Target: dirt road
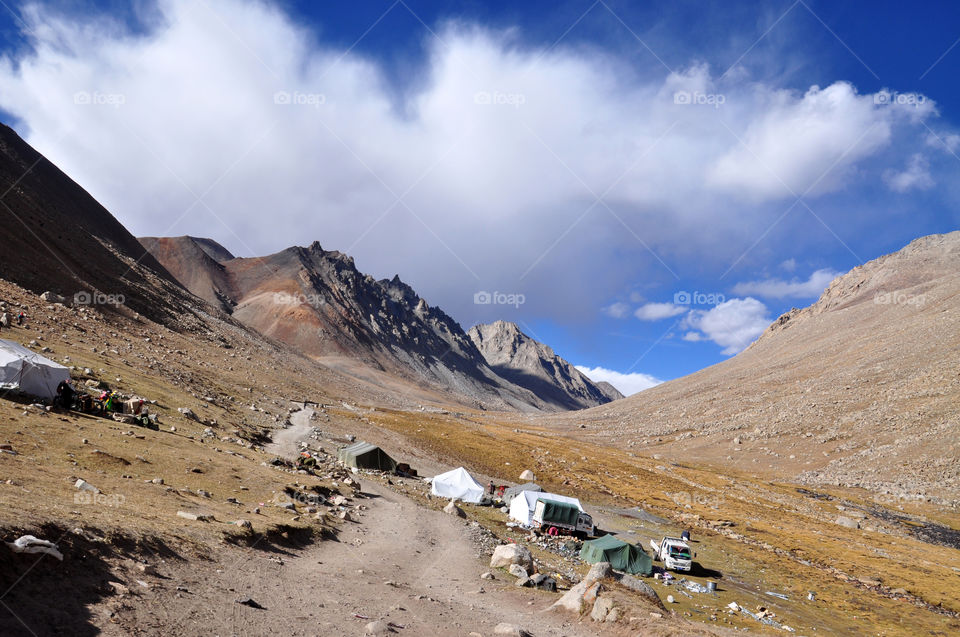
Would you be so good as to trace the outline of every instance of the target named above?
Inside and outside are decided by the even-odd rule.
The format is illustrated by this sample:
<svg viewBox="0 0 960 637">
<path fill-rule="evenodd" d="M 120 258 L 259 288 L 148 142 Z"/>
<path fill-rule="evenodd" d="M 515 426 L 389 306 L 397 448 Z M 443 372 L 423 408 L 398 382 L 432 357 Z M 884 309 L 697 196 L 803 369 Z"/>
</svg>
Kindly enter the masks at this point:
<svg viewBox="0 0 960 637">
<path fill-rule="evenodd" d="M 369 481 L 362 482 L 362 496 L 352 502 L 367 507 L 358 513 L 358 520 L 345 523 L 337 540 L 324 541 L 296 551 L 245 549 L 221 546 L 210 551 L 212 560 L 158 566 L 163 579 L 153 578 L 150 586 L 104 625 L 106 635 L 267 635 L 363 635 L 367 623 L 380 619 L 393 624 L 397 635 L 493 635 L 493 628 L 502 621 L 523 626 L 538 636 L 602 634 L 592 622 L 579 623 L 572 615 L 544 611 L 556 598 L 555 594 L 513 587 L 512 578 L 498 574 L 495 581 L 481 579 L 489 556 L 479 554 L 472 537 L 477 528 L 457 517 L 425 509 L 403 495 Z M 309 430 L 309 410 L 294 413 L 293 426 L 281 431 L 276 443 L 288 457 L 296 448 L 297 436 Z M 263 608 L 236 603 L 247 597 Z"/>
</svg>

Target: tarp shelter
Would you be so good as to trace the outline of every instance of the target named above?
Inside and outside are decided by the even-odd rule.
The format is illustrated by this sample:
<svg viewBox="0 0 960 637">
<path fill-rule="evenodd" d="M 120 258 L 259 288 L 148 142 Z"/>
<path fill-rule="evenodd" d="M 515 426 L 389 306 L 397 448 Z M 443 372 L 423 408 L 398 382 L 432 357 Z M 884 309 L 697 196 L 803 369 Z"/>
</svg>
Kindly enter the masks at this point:
<svg viewBox="0 0 960 637">
<path fill-rule="evenodd" d="M 580 558 L 588 563 L 609 562 L 614 569 L 628 573 L 648 575 L 652 572 L 652 559 L 641 548 L 618 539 L 612 535 L 607 535 L 596 539 L 584 542 L 580 552 Z"/>
<path fill-rule="evenodd" d="M 68 369 L 12 341 L 0 340 L 0 389 L 17 389 L 28 394 L 48 399 L 52 399 L 56 394 L 56 389 L 60 382 L 70 378 Z"/>
<path fill-rule="evenodd" d="M 338 460 L 347 467 L 353 467 L 359 469 L 368 469 L 384 471 L 394 471 L 397 466 L 396 461 L 378 447 L 370 443 L 360 441 L 338 450 Z"/>
<path fill-rule="evenodd" d="M 544 492 L 530 491 L 522 491 L 513 498 L 510 505 L 508 517 L 522 524 L 527 525 L 531 524 L 531 519 L 538 499 L 557 501 L 576 505 L 579 510 L 584 511 L 578 499 L 566 496 Z"/>
<path fill-rule="evenodd" d="M 515 496 L 524 491 L 539 492 L 543 492 L 543 488 L 534 483 L 527 483 L 506 489 L 503 494 L 502 499 L 505 504 L 509 506 Z"/>
<path fill-rule="evenodd" d="M 554 500 L 539 498 L 537 504 L 543 503 L 543 512 L 542 517 L 538 518 L 541 522 L 550 522 L 567 524 L 575 527 L 579 518 L 580 510 L 577 505 L 570 503 L 562 502 Z"/>
<path fill-rule="evenodd" d="M 451 471 L 438 475 L 432 479 L 432 495 L 460 500 L 469 503 L 479 503 L 484 496 L 484 487 L 477 483 L 473 478 L 462 466 Z"/>
</svg>

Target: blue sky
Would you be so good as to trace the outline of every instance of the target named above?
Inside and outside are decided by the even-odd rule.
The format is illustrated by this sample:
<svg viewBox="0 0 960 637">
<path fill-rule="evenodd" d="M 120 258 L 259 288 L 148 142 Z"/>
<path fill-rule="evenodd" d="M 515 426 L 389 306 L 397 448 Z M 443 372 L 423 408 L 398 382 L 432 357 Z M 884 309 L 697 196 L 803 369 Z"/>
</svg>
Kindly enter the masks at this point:
<svg viewBox="0 0 960 637">
<path fill-rule="evenodd" d="M 96 3 L 66 0 L 0 6 L 0 117 L 103 202 L 135 235 L 210 235 L 243 257 L 312 242 L 353 254 L 360 269 L 385 278 L 395 273 L 466 326 L 501 318 L 512 321 L 572 362 L 628 391 L 687 374 L 736 354 L 783 311 L 812 303 L 832 277 L 923 235 L 957 229 L 960 93 L 955 81 L 960 60 L 960 11 L 953 3 L 837 2 L 522 2 L 248 2 L 229 0 Z"/>
</svg>

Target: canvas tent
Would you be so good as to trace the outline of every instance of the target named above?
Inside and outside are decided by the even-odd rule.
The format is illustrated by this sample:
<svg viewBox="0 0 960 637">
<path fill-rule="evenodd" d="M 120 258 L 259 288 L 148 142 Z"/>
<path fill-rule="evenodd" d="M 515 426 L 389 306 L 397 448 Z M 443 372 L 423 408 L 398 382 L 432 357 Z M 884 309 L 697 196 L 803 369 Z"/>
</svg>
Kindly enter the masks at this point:
<svg viewBox="0 0 960 637">
<path fill-rule="evenodd" d="M 379 447 L 366 442 L 360 441 L 338 450 L 338 460 L 347 467 L 385 471 L 394 471 L 398 464 Z"/>
<path fill-rule="evenodd" d="M 479 503 L 484 495 L 484 488 L 478 483 L 473 478 L 462 466 L 451 471 L 438 475 L 432 479 L 432 495 L 459 500 L 470 503 Z"/>
<path fill-rule="evenodd" d="M 584 542 L 580 554 L 580 558 L 588 563 L 609 562 L 614 569 L 628 573 L 648 575 L 652 572 L 652 559 L 641 548 L 618 539 L 612 535 L 607 535 L 596 539 Z"/>
<path fill-rule="evenodd" d="M 60 382 L 70 378 L 68 369 L 12 341 L 0 340 L 0 389 L 17 389 L 28 394 L 48 399 L 52 399 L 56 394 L 56 389 Z"/>
<path fill-rule="evenodd" d="M 528 483 L 512 487 L 505 490 L 502 496 L 502 499 L 505 504 L 509 506 L 515 496 L 524 491 L 543 492 L 543 488 L 534 483 Z"/>
<path fill-rule="evenodd" d="M 549 500 L 573 504 L 582 512 L 583 508 L 578 500 L 575 498 L 539 491 L 522 491 L 513 498 L 510 505 L 508 514 L 509 518 L 525 525 L 531 524 L 531 519 L 538 499 L 545 500 Z"/>
</svg>

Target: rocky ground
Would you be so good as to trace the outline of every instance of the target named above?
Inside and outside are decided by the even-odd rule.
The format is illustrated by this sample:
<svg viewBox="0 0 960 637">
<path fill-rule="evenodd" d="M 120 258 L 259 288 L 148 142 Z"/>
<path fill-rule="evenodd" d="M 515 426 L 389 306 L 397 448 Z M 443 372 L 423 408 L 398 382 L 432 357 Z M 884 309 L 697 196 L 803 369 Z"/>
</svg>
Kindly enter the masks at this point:
<svg viewBox="0 0 960 637">
<path fill-rule="evenodd" d="M 56 543 L 64 559 L 0 551 L 0 634 L 160 634 L 254 634 L 277 631 L 298 634 L 362 634 L 369 623 L 382 621 L 400 634 L 491 634 L 502 621 L 537 634 L 711 634 L 733 629 L 782 632 L 729 605 L 755 613 L 761 605 L 800 634 L 949 634 L 960 629 L 954 581 L 956 514 L 927 502 L 877 502 L 868 491 L 769 482 L 752 474 L 677 463 L 568 437 L 538 419 L 397 401 L 393 388 L 378 393 L 229 323 L 200 315 L 184 316 L 183 331 L 174 331 L 137 316 L 48 303 L 14 286 L 0 282 L 0 300 L 10 308 L 26 307 L 29 324 L 0 333 L 73 367 L 73 376 L 146 398 L 159 431 L 89 416 L 45 410 L 7 393 L 0 403 L 0 497 L 0 536 L 9 543 L 26 534 Z M 668 610 L 661 612 L 611 580 L 606 595 L 622 609 L 614 622 L 598 622 L 570 611 L 542 613 L 564 593 L 516 588 L 513 576 L 488 564 L 494 544 L 513 541 L 528 546 L 540 569 L 568 588 L 587 575 L 586 566 L 505 525 L 505 516 L 492 508 L 463 506 L 467 519 L 443 514 L 417 481 L 387 483 L 361 476 L 362 498 L 331 464 L 318 478 L 300 474 L 275 456 L 293 454 L 305 433 L 308 445 L 331 455 L 352 436 L 374 442 L 428 476 L 463 463 L 482 481 L 512 482 L 527 467 L 548 488 L 580 497 L 605 528 L 638 542 L 691 528 L 702 568 L 690 581 L 719 583 L 716 597 L 649 580 Z M 74 486 L 80 478 L 101 491 L 88 497 Z"/>
</svg>

